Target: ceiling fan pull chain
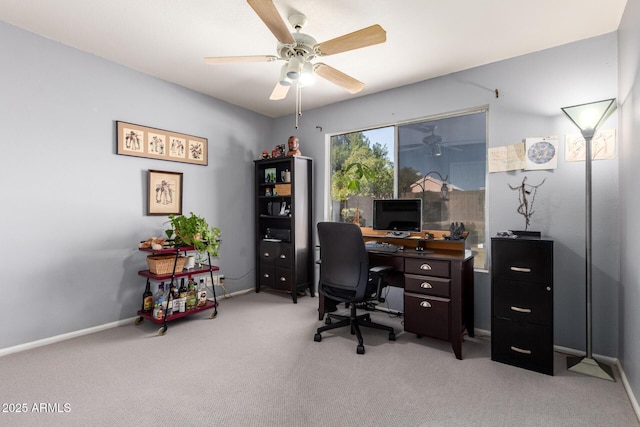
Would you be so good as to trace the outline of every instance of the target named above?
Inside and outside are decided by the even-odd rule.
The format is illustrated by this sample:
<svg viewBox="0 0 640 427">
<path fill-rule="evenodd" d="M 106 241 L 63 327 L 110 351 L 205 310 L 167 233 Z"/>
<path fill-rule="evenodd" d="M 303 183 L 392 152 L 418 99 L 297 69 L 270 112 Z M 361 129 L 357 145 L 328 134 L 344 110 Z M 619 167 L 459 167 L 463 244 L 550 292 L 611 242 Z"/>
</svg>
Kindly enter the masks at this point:
<svg viewBox="0 0 640 427">
<path fill-rule="evenodd" d="M 296 115 L 295 122 L 295 128 L 298 129 L 299 127 L 299 118 L 301 115 L 301 87 L 299 83 L 296 83 L 296 110 L 295 117 Z"/>
</svg>

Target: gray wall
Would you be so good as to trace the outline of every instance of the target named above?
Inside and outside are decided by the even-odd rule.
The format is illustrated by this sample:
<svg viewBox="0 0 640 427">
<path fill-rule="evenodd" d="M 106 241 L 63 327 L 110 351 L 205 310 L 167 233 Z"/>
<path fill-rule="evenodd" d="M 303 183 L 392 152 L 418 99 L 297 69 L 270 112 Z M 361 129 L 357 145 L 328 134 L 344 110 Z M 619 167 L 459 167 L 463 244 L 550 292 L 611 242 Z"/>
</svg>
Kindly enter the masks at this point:
<svg viewBox="0 0 640 427">
<path fill-rule="evenodd" d="M 489 107 L 489 147 L 515 143 L 528 136 L 572 134 L 576 131 L 560 111 L 560 107 L 618 95 L 621 106 L 619 135 L 620 184 L 618 180 L 618 159 L 594 162 L 594 352 L 620 358 L 636 395 L 640 392 L 640 342 L 635 326 L 639 324 L 640 296 L 634 242 L 639 227 L 634 214 L 640 210 L 640 199 L 634 186 L 640 149 L 631 143 L 639 137 L 638 91 L 640 0 L 629 0 L 618 36 L 610 34 L 302 113 L 299 130 L 294 128 L 293 103 L 290 116 L 273 120 L 192 92 L 0 23 L 0 114 L 3 133 L 0 172 L 3 184 L 2 224 L 4 289 L 10 299 L 0 311 L 4 332 L 0 336 L 0 349 L 131 317 L 138 307 L 143 281 L 136 273 L 145 266 L 144 256 L 134 248 L 139 240 L 162 233 L 164 217 L 145 217 L 145 174 L 148 169 L 179 171 L 185 173 L 184 210 L 199 213 L 224 231 L 220 261 L 230 291 L 253 287 L 252 162 L 263 148 L 271 149 L 294 133 L 301 138 L 303 154 L 315 158 L 314 219 L 325 218 L 327 134 L 380 126 L 485 105 Z M 555 344 L 572 348 L 584 349 L 584 164 L 566 162 L 561 151 L 557 170 L 490 174 L 488 181 L 488 235 L 510 228 L 522 228 L 522 218 L 516 214 L 517 200 L 506 184 L 518 184 L 525 175 L 533 183 L 548 179 L 538 193 L 532 227 L 555 240 Z M 122 120 L 209 138 L 210 154 L 207 167 L 114 155 L 114 120 Z M 476 272 L 476 323 L 479 328 L 490 329 L 488 273 Z M 612 116 L 606 127 L 617 127 L 617 115 Z M 497 87 L 501 98 L 493 97 Z"/>
<path fill-rule="evenodd" d="M 146 268 L 145 255 L 137 250 L 138 241 L 163 234 L 165 217 L 146 217 L 146 174 L 148 169 L 184 172 L 183 213 L 195 212 L 222 230 L 221 265 L 230 291 L 252 288 L 254 255 L 252 195 L 253 181 L 253 161 L 258 155 L 257 147 L 271 134 L 271 119 L 139 73 L 0 22 L 0 91 L 2 212 L 1 218 L 3 293 L 9 298 L 0 313 L 0 349 L 131 317 L 139 307 L 145 280 L 136 271 Z M 120 120 L 209 138 L 209 166 L 203 166 L 115 155 L 115 120 Z"/>
<path fill-rule="evenodd" d="M 579 132 L 561 112 L 560 107 L 617 96 L 617 41 L 615 32 L 603 36 L 476 68 L 381 93 L 362 97 L 310 111 L 303 111 L 299 130 L 294 128 L 293 115 L 277 119 L 274 128 L 274 141 L 285 141 L 291 133 L 300 136 L 302 153 L 315 158 L 315 219 L 324 219 L 328 187 L 327 161 L 328 147 L 327 134 L 363 129 L 487 105 L 489 109 L 489 147 L 513 144 L 527 137 L 557 135 L 561 142 L 557 169 L 548 171 L 524 171 L 490 174 L 488 180 L 488 236 L 494 236 L 499 230 L 524 228 L 524 219 L 516 213 L 518 197 L 507 185 L 518 185 L 526 175 L 531 184 L 547 179 L 536 195 L 535 210 L 530 229 L 539 231 L 555 241 L 555 344 L 576 349 L 585 349 L 584 182 L 584 162 L 564 162 L 564 134 Z M 618 201 L 617 159 L 596 161 L 593 166 L 594 240 L 594 353 L 616 357 L 618 348 L 619 241 L 617 209 Z M 487 273 L 475 272 L 476 326 L 490 331 L 490 279 Z M 606 126 L 616 128 L 615 114 Z M 495 99 L 494 89 L 499 89 L 500 97 Z"/>
<path fill-rule="evenodd" d="M 640 395 L 640 335 L 637 330 L 640 323 L 640 278 L 638 260 L 640 253 L 637 243 L 637 238 L 640 234 L 640 224 L 637 219 L 640 208 L 640 194 L 638 190 L 638 165 L 640 161 L 640 73 L 640 0 L 629 0 L 618 32 L 619 46 L 619 90 L 618 94 L 620 123 L 619 145 L 620 173 L 621 260 L 620 319 L 620 339 L 619 358 L 624 368 L 625 373 L 637 399 Z"/>
</svg>

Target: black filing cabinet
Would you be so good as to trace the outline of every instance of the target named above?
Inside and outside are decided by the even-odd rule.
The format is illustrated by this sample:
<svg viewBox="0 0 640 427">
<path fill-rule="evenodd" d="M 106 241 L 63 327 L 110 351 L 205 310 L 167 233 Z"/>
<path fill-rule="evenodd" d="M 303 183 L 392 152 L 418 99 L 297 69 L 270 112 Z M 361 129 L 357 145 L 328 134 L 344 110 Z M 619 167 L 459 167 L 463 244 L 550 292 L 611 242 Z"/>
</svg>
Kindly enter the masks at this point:
<svg viewBox="0 0 640 427">
<path fill-rule="evenodd" d="M 495 237 L 491 242 L 491 313 L 491 356 L 492 360 L 547 374 L 553 376 L 553 241 L 532 237 L 504 238 Z"/>
</svg>

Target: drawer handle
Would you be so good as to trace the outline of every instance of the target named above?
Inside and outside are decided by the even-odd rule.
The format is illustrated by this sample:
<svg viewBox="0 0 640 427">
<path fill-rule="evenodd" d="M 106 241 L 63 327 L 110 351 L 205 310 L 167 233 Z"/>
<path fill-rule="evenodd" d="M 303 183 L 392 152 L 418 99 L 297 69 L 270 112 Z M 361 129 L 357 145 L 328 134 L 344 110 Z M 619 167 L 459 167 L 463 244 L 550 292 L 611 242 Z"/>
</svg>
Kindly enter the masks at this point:
<svg viewBox="0 0 640 427">
<path fill-rule="evenodd" d="M 280 281 L 282 282 L 286 282 L 287 279 L 284 277 L 280 277 Z"/>
<path fill-rule="evenodd" d="M 531 271 L 531 269 L 529 268 L 519 267 L 515 267 L 513 266 L 509 268 L 513 271 L 519 272 L 530 273 Z"/>
<path fill-rule="evenodd" d="M 421 288 L 428 289 L 432 289 L 432 285 L 428 282 L 422 282 L 420 286 Z"/>
<path fill-rule="evenodd" d="M 262 276 L 265 278 L 269 278 L 270 277 L 268 273 L 266 273 Z"/>
<path fill-rule="evenodd" d="M 511 346 L 510 349 L 515 352 L 519 352 L 518 353 L 530 355 L 532 353 L 531 350 L 527 350 L 523 349 L 513 346 Z"/>
<path fill-rule="evenodd" d="M 421 307 L 426 308 L 430 308 L 432 307 L 430 303 L 427 301 L 421 301 L 420 304 Z"/>
<path fill-rule="evenodd" d="M 521 308 L 516 306 L 512 306 L 509 308 L 513 311 L 519 312 L 522 313 L 531 313 L 531 309 L 527 308 Z"/>
<path fill-rule="evenodd" d="M 267 252 L 266 252 L 262 255 L 265 257 L 269 257 L 271 255 Z"/>
<path fill-rule="evenodd" d="M 280 257 L 280 259 L 286 259 L 286 255 L 284 254 L 282 254 L 278 257 Z"/>
<path fill-rule="evenodd" d="M 432 269 L 430 265 L 426 263 L 422 264 L 421 263 L 420 270 L 424 270 L 429 271 Z"/>
</svg>

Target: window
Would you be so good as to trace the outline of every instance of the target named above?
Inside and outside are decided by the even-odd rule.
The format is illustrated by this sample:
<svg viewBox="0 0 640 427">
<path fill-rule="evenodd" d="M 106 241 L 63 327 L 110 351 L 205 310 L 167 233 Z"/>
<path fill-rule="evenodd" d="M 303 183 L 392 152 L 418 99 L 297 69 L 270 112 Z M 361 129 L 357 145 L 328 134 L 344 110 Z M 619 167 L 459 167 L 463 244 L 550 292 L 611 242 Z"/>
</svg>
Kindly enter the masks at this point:
<svg viewBox="0 0 640 427">
<path fill-rule="evenodd" d="M 331 136 L 331 216 L 333 221 L 356 222 L 365 228 L 372 225 L 372 200 L 376 198 L 421 198 L 423 207 L 423 229 L 448 230 L 452 222 L 462 222 L 469 233 L 467 242 L 476 255 L 475 268 L 485 268 L 484 244 L 485 236 L 486 129 L 486 110 L 476 111 L 401 124 L 382 128 Z M 348 168 L 355 163 L 362 166 Z"/>
</svg>

